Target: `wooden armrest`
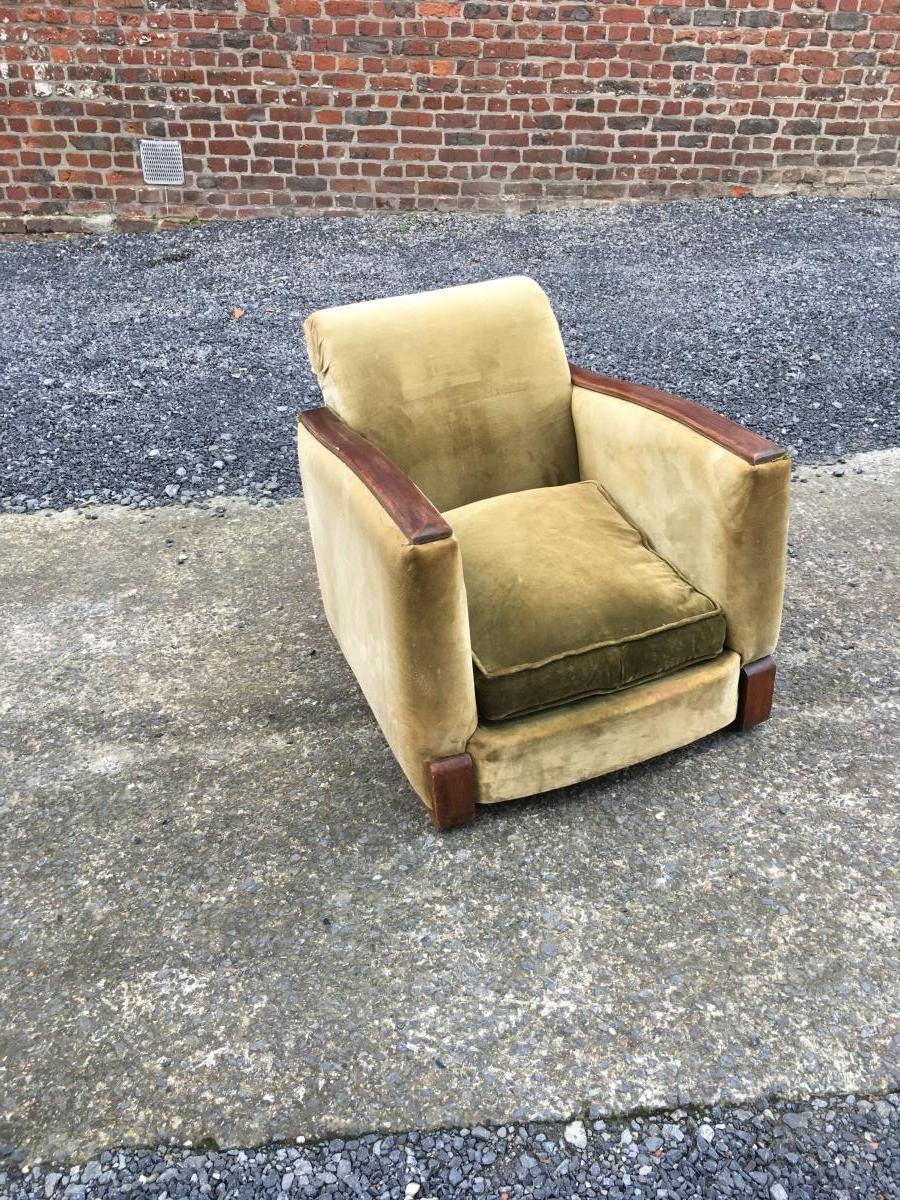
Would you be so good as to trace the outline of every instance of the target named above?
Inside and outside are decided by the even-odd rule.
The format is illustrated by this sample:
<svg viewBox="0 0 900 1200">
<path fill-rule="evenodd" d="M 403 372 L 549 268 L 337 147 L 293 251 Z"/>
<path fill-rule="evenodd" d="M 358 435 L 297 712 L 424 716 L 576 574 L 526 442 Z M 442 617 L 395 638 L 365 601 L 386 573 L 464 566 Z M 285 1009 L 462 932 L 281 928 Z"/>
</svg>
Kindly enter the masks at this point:
<svg viewBox="0 0 900 1200">
<path fill-rule="evenodd" d="M 702 405 L 660 390 L 599 375 L 570 363 L 571 381 L 576 386 L 614 396 L 660 413 L 687 426 L 752 465 L 757 465 L 780 459 L 788 453 L 786 449 Z"/>
<path fill-rule="evenodd" d="M 326 407 L 299 412 L 297 421 L 326 448 L 334 454 L 363 482 L 411 543 L 422 544 L 452 537 L 452 530 L 436 508 L 396 464 L 367 439 L 348 426 Z"/>
</svg>

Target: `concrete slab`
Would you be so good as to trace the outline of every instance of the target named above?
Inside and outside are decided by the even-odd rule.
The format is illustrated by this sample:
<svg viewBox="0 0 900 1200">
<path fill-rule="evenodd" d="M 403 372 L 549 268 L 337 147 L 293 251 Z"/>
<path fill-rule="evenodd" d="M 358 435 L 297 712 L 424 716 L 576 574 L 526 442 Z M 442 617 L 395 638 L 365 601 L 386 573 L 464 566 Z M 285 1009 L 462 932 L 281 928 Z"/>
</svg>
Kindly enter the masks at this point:
<svg viewBox="0 0 900 1200">
<path fill-rule="evenodd" d="M 0 518 L 0 777 L 4 801 L 0 885 L 0 1139 L 39 1157 L 80 1156 L 109 1143 L 211 1138 L 221 1144 L 347 1131 L 570 1115 L 591 1099 L 611 1111 L 760 1095 L 879 1090 L 897 1081 L 900 968 L 898 956 L 897 607 L 899 452 L 852 459 L 841 478 L 824 469 L 800 472 L 776 716 L 748 737 L 724 734 L 636 769 L 541 799 L 485 810 L 467 828 L 439 837 L 404 783 L 321 619 L 301 500 L 266 509 L 228 502 L 224 518 L 173 508 L 149 515 L 103 508 L 92 521 L 79 514 Z"/>
</svg>

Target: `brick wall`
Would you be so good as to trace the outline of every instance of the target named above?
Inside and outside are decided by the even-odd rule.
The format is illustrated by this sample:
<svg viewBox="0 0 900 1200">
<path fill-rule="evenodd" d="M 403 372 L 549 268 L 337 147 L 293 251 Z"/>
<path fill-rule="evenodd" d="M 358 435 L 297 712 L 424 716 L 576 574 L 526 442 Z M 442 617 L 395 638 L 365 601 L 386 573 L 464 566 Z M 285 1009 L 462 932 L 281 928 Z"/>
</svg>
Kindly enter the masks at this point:
<svg viewBox="0 0 900 1200">
<path fill-rule="evenodd" d="M 136 148 L 140 136 L 179 138 L 184 146 L 186 185 L 168 192 L 169 212 L 178 219 L 384 208 L 517 209 L 618 199 L 836 188 L 900 196 L 900 0 L 707 0 L 509 3 L 425 0 L 64 0 L 9 5 L 0 0 L 0 228 L 8 232 L 61 229 L 80 221 L 102 229 L 114 214 L 123 227 L 160 218 L 163 194 L 142 184 Z"/>
</svg>

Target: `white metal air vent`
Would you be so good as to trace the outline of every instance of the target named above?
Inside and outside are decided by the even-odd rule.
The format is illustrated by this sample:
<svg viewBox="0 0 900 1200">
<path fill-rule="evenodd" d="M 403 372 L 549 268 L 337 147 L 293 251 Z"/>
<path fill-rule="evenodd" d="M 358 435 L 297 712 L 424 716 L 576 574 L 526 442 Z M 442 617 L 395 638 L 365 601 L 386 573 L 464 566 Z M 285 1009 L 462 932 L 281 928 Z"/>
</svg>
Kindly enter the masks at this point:
<svg viewBox="0 0 900 1200">
<path fill-rule="evenodd" d="M 148 184 L 159 186 L 180 185 L 184 183 L 184 171 L 181 145 L 176 140 L 143 139 L 139 142 L 144 182 Z"/>
</svg>

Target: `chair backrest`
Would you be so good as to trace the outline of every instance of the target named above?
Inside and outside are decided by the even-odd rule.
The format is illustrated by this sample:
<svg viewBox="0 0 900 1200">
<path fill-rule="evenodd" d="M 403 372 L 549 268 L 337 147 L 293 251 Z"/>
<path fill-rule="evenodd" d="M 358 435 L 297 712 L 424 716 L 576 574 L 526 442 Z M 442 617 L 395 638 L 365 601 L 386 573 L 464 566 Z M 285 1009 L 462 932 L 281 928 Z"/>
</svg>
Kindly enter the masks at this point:
<svg viewBox="0 0 900 1200">
<path fill-rule="evenodd" d="M 578 479 L 577 451 L 571 409 L 572 386 L 565 351 L 549 300 L 536 282 L 523 276 L 325 309 L 312 314 L 305 323 L 307 347 L 327 405 L 398 464 L 441 511 L 502 493 L 572 482 Z"/>
</svg>

